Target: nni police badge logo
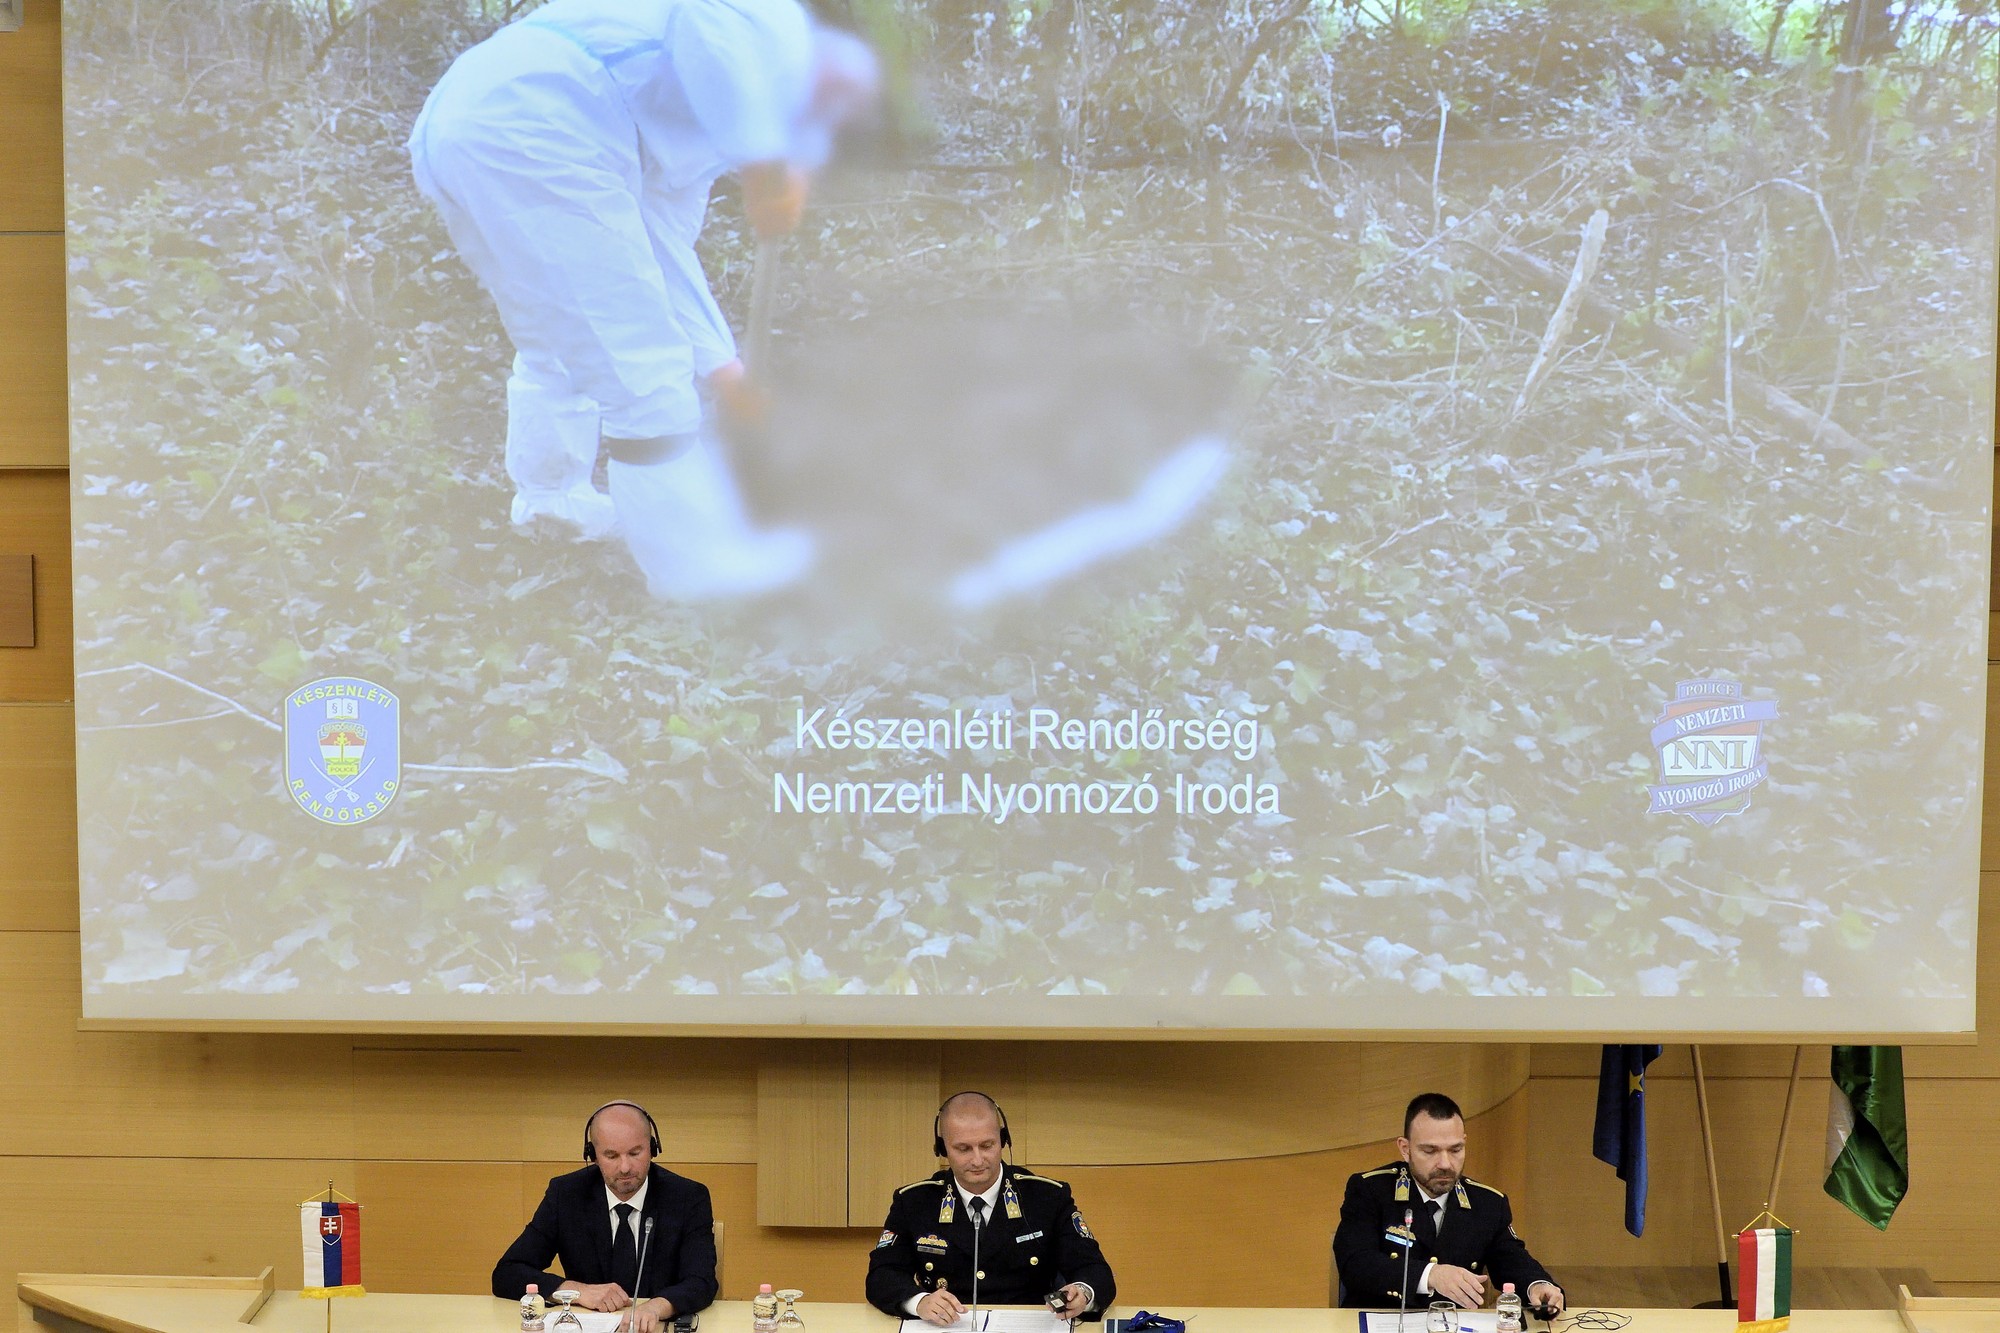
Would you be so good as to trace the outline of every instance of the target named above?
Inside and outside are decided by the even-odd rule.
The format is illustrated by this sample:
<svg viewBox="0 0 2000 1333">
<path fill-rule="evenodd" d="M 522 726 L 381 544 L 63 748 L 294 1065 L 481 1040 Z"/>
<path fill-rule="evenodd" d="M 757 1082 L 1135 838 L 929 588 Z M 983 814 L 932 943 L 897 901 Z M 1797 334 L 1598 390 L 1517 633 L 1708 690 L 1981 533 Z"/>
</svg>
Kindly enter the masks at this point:
<svg viewBox="0 0 2000 1333">
<path fill-rule="evenodd" d="M 1763 724 L 1778 718 L 1777 702 L 1745 699 L 1740 683 L 1726 680 L 1697 680 L 1677 682 L 1674 696 L 1651 727 L 1651 741 L 1658 757 L 1661 783 L 1649 787 L 1649 813 L 1683 813 L 1710 827 L 1726 816 L 1748 810 L 1751 790 L 1768 780 L 1768 766 L 1761 749 Z"/>
<path fill-rule="evenodd" d="M 288 695 L 285 706 L 286 787 L 294 802 L 310 817 L 327 824 L 350 825 L 367 821 L 388 808 L 400 786 L 400 705 L 397 696 L 380 686 L 360 678 L 332 677 L 312 682 Z"/>
</svg>

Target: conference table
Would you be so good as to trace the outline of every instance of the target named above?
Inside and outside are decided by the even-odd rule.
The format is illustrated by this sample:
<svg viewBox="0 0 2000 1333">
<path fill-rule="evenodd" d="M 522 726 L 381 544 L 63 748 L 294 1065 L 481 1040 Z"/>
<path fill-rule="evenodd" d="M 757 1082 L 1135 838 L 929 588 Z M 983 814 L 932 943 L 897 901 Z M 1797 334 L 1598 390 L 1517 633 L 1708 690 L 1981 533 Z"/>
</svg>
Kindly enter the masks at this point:
<svg viewBox="0 0 2000 1333">
<path fill-rule="evenodd" d="M 247 1333 L 325 1333 L 329 1302 L 300 1299 L 296 1292 L 274 1290 L 268 1270 L 254 1279 L 70 1274 L 22 1274 L 19 1281 L 20 1333 Z M 471 1295 L 373 1293 L 331 1301 L 335 1333 L 519 1333 L 518 1303 Z M 1898 1310 L 1794 1310 L 1793 1333 L 2000 1333 L 2000 1300 L 1910 1297 L 1905 1290 Z M 1356 1311 L 1324 1308 L 1169 1308 L 1168 1314 L 1189 1320 L 1188 1333 L 1358 1333 Z M 1623 1333 L 1731 1333 L 1737 1323 L 1733 1310 L 1641 1309 L 1616 1312 L 1630 1317 Z M 893 1333 L 897 1322 L 866 1305 L 801 1301 L 798 1308 L 808 1333 Z M 701 1313 L 700 1333 L 751 1333 L 750 1303 L 722 1300 Z M 1121 1316 L 1150 1305 L 1121 1303 L 1112 1313 Z M 1558 1319 L 1556 1333 L 1569 1333 L 1573 1325 Z"/>
</svg>

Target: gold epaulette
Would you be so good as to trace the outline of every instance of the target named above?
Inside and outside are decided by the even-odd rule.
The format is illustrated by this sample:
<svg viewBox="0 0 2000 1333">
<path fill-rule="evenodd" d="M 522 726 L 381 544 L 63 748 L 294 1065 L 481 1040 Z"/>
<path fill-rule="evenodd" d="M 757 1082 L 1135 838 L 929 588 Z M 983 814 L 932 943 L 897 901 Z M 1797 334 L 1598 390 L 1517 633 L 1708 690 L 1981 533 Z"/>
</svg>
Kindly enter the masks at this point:
<svg viewBox="0 0 2000 1333">
<path fill-rule="evenodd" d="M 1056 1179 L 1024 1171 L 1016 1171 L 1012 1177 L 1017 1180 L 1032 1180 L 1054 1185 L 1060 1188 L 1069 1188 L 1068 1183 Z"/>
<path fill-rule="evenodd" d="M 926 1186 L 942 1186 L 943 1182 L 934 1178 L 927 1178 L 900 1187 L 894 1192 L 899 1195 L 910 1190 Z"/>
<path fill-rule="evenodd" d="M 1393 1166 L 1387 1166 L 1361 1173 L 1361 1178 L 1365 1179 L 1383 1175 L 1394 1174 L 1401 1168 Z"/>
<path fill-rule="evenodd" d="M 1503 1191 L 1479 1181 L 1466 1177 L 1461 1177 L 1464 1183 L 1486 1190 L 1504 1199 L 1506 1195 Z"/>
</svg>

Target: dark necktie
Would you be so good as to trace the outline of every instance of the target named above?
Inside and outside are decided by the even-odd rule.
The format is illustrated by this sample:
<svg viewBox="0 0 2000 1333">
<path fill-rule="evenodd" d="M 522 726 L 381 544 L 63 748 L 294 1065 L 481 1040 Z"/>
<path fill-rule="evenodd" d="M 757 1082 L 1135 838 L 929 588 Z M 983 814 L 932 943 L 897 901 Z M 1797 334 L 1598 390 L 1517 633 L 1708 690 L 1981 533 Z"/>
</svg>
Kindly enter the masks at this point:
<svg viewBox="0 0 2000 1333">
<path fill-rule="evenodd" d="M 987 1204 L 985 1198 L 975 1196 L 968 1201 L 968 1205 L 975 1230 L 983 1229 Z"/>
<path fill-rule="evenodd" d="M 635 1237 L 632 1222 L 633 1206 L 627 1203 L 618 1203 L 614 1208 L 617 1218 L 612 1245 L 612 1280 L 629 1294 L 635 1296 L 638 1283 L 638 1260 Z"/>
<path fill-rule="evenodd" d="M 1446 1201 L 1441 1198 L 1432 1202 L 1434 1233 L 1441 1235 L 1445 1217 Z"/>
</svg>

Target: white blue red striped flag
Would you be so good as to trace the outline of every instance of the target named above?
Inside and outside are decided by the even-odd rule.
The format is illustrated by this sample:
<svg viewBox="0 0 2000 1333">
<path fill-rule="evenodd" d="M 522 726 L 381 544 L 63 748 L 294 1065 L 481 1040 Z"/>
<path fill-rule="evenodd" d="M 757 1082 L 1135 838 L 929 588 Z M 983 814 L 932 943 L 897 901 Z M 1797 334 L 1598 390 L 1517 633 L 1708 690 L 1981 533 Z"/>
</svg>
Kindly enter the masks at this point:
<svg viewBox="0 0 2000 1333">
<path fill-rule="evenodd" d="M 364 1295 L 361 1274 L 360 1205 L 351 1201 L 314 1200 L 301 1203 L 301 1230 L 303 1269 L 301 1296 L 311 1298 Z"/>
</svg>

